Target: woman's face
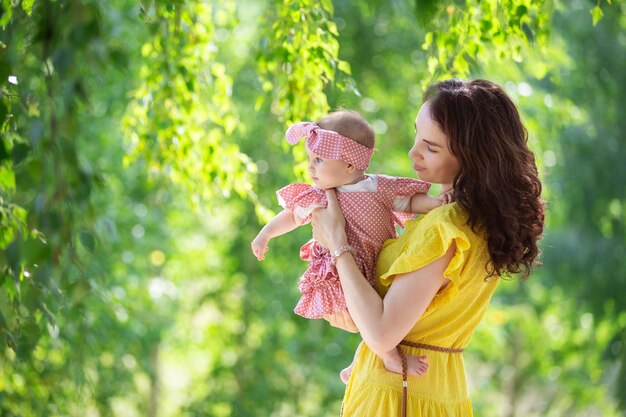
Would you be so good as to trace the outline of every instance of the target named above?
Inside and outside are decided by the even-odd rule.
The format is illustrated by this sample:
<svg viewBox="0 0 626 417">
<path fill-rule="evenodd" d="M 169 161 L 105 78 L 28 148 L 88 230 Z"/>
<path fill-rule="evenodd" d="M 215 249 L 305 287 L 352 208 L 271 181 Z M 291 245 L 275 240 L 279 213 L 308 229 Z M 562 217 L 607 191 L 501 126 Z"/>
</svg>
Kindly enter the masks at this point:
<svg viewBox="0 0 626 417">
<path fill-rule="evenodd" d="M 450 152 L 448 139 L 435 121 L 430 117 L 430 102 L 425 102 L 420 109 L 415 121 L 416 136 L 414 145 L 408 153 L 413 162 L 413 166 L 419 177 L 424 181 L 443 185 L 441 190 L 446 191 L 452 188 L 453 181 L 459 169 L 459 164 L 457 158 Z"/>
</svg>

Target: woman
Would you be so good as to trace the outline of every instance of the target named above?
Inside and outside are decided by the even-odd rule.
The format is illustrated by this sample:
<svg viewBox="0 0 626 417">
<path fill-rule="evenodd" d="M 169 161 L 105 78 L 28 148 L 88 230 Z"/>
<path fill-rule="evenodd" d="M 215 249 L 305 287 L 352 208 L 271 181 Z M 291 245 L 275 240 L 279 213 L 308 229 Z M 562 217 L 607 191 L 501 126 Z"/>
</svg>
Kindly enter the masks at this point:
<svg viewBox="0 0 626 417">
<path fill-rule="evenodd" d="M 359 351 L 347 386 L 342 412 L 344 417 L 395 416 L 407 413 L 412 416 L 472 416 L 472 411 L 461 353 L 481 319 L 502 275 L 519 274 L 523 280 L 528 277 L 539 253 L 537 244 L 543 231 L 544 209 L 540 199 L 541 187 L 533 155 L 527 145 L 527 134 L 515 105 L 499 86 L 486 80 L 449 80 L 434 85 L 427 92 L 415 121 L 416 139 L 409 155 L 420 178 L 424 181 L 441 184 L 443 191 L 453 191 L 456 202 L 437 208 L 421 218 L 408 223 L 406 232 L 398 239 L 387 241 L 380 254 L 377 267 L 378 285 L 373 289 L 357 268 L 345 238 L 344 221 L 333 191 L 327 191 L 329 207 L 313 213 L 313 228 L 316 239 L 333 253 L 350 314 L 326 317 L 335 326 L 351 331 L 356 324 L 365 344 Z M 421 362 L 419 356 L 428 356 L 429 371 L 419 378 Z"/>
</svg>

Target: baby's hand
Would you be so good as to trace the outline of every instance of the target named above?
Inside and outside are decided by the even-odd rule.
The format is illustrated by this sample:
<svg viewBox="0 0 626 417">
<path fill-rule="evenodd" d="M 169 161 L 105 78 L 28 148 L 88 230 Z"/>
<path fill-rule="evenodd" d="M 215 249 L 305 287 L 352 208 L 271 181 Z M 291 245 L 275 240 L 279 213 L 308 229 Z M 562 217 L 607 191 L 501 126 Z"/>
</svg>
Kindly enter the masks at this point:
<svg viewBox="0 0 626 417">
<path fill-rule="evenodd" d="M 269 240 L 263 233 L 259 233 L 251 243 L 252 252 L 259 261 L 265 260 L 264 254 L 269 250 L 268 246 Z"/>
<path fill-rule="evenodd" d="M 451 203 L 455 201 L 453 193 L 454 193 L 454 190 L 449 190 L 449 191 L 441 193 L 436 199 L 439 201 L 440 205 L 443 205 Z"/>
</svg>

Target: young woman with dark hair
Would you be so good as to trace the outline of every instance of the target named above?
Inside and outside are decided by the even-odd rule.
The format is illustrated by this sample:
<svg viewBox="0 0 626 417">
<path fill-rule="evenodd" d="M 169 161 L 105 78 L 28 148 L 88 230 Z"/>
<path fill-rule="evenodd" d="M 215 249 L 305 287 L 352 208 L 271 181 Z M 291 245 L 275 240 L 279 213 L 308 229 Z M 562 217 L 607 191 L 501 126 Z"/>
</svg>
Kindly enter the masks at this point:
<svg viewBox="0 0 626 417">
<path fill-rule="evenodd" d="M 328 315 L 326 319 L 334 326 L 360 332 L 365 344 L 358 352 L 347 387 L 342 410 L 343 416 L 357 417 L 410 415 L 415 416 L 472 416 L 472 411 L 461 352 L 465 349 L 484 314 L 501 276 L 517 274 L 525 280 L 537 262 L 539 241 L 544 228 L 544 207 L 540 197 L 541 187 L 533 154 L 527 146 L 527 134 L 515 105 L 499 85 L 483 80 L 455 80 L 439 82 L 429 89 L 415 121 L 415 143 L 409 153 L 414 169 L 423 181 L 441 184 L 443 191 L 452 191 L 456 202 L 438 208 L 407 224 L 405 233 L 397 239 L 387 241 L 380 254 L 377 267 L 378 282 L 373 288 L 356 267 L 352 253 L 345 251 L 335 260 L 349 313 Z M 343 218 L 333 191 L 328 190 L 328 208 L 313 211 L 313 228 L 315 239 L 332 252 L 347 245 Z M 422 376 L 417 376 L 422 368 L 425 355 L 430 369 Z"/>
</svg>

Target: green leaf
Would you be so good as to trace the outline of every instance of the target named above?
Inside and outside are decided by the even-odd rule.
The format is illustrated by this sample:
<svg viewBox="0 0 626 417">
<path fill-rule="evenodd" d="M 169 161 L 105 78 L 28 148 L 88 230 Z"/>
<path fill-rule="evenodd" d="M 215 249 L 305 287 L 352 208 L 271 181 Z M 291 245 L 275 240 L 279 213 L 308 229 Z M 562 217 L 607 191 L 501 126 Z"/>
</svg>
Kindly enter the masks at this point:
<svg viewBox="0 0 626 417">
<path fill-rule="evenodd" d="M 34 0 L 22 0 L 22 7 L 25 12 L 29 15 L 31 15 L 34 2 Z"/>
<path fill-rule="evenodd" d="M 18 283 L 20 278 L 21 272 L 21 265 L 20 240 L 16 239 L 7 247 L 5 255 L 7 262 L 12 271 L 14 281 Z"/>
<path fill-rule="evenodd" d="M 4 102 L 1 99 L 0 101 L 0 128 L 1 128 L 6 116 L 8 113 L 8 109 Z"/>
<path fill-rule="evenodd" d="M 40 310 L 49 323 L 49 324 L 54 325 L 56 324 L 56 320 L 54 314 L 51 313 L 45 304 L 41 304 L 40 306 Z"/>
<path fill-rule="evenodd" d="M 0 167 L 0 190 L 15 190 L 15 174 L 10 165 L 11 164 L 2 164 Z"/>
<path fill-rule="evenodd" d="M 39 340 L 41 332 L 38 325 L 33 321 L 29 321 L 22 325 L 22 331 L 19 335 L 17 339 L 17 343 L 15 344 L 17 356 L 21 359 L 27 359 L 35 348 Z"/>
<path fill-rule="evenodd" d="M 349 63 L 345 61 L 341 60 L 337 62 L 339 63 L 338 64 L 337 68 L 341 71 L 348 75 L 351 75 L 351 69 Z"/>
<path fill-rule="evenodd" d="M 0 40 L 0 84 L 7 82 L 10 75 L 14 75 L 16 74 L 11 74 L 12 68 L 11 62 L 7 59 L 7 55 L 3 46 L 2 42 Z M 0 122 L 4 121 L 4 117 L 0 118 Z M 15 86 L 11 86 L 12 90 Z M 5 113 L 6 116 L 6 110 Z"/>
<path fill-rule="evenodd" d="M 7 347 L 8 347 L 14 351 L 16 350 L 16 344 L 15 340 L 13 336 L 9 331 L 5 332 L 6 336 L 6 341 Z"/>
<path fill-rule="evenodd" d="M 532 30 L 530 26 L 526 23 L 522 23 L 521 27 L 523 32 L 527 39 L 529 43 L 534 43 L 535 38 Z"/>
<path fill-rule="evenodd" d="M 66 47 L 59 47 L 55 52 L 53 57 L 53 61 L 54 69 L 60 73 L 64 74 L 71 68 L 73 67 L 73 53 L 71 49 Z"/>
<path fill-rule="evenodd" d="M 27 265 L 31 264 L 42 264 L 51 254 L 51 250 L 50 245 L 44 242 L 40 239 L 26 239 L 22 244 L 22 248 L 23 258 Z"/>
<path fill-rule="evenodd" d="M 13 165 L 17 165 L 21 162 L 26 158 L 30 151 L 30 149 L 26 144 L 22 143 L 16 143 L 18 144 L 14 144 L 12 151 Z"/>
<path fill-rule="evenodd" d="M 8 325 L 5 318 L 1 310 L 0 313 L 0 330 L 4 330 L 8 329 Z"/>
<path fill-rule="evenodd" d="M 5 135 L 0 135 L 0 162 L 9 159 L 9 154 L 5 137 Z M 0 102 L 0 106 L 1 108 L 1 104 Z"/>
<path fill-rule="evenodd" d="M 93 235 L 89 232 L 86 230 L 81 230 L 79 234 L 79 238 L 81 243 L 89 252 L 93 254 L 95 251 L 95 239 Z"/>
<path fill-rule="evenodd" d="M 12 9 L 11 4 L 9 1 L 5 0 L 1 6 L 0 9 L 0 25 L 4 28 L 6 28 L 6 26 L 11 19 L 12 17 Z"/>
<path fill-rule="evenodd" d="M 603 12 L 601 8 L 597 5 L 590 12 L 592 16 L 593 23 L 594 27 L 603 17 Z"/>
<path fill-rule="evenodd" d="M 437 8 L 440 2 L 437 0 L 415 0 L 415 14 L 418 21 L 422 26 L 426 26 L 431 22 L 437 11 Z"/>
<path fill-rule="evenodd" d="M 18 300 L 20 296 L 20 288 L 12 278 L 8 276 L 7 275 L 5 279 L 6 290 L 10 300 L 13 301 L 17 298 Z"/>
</svg>

